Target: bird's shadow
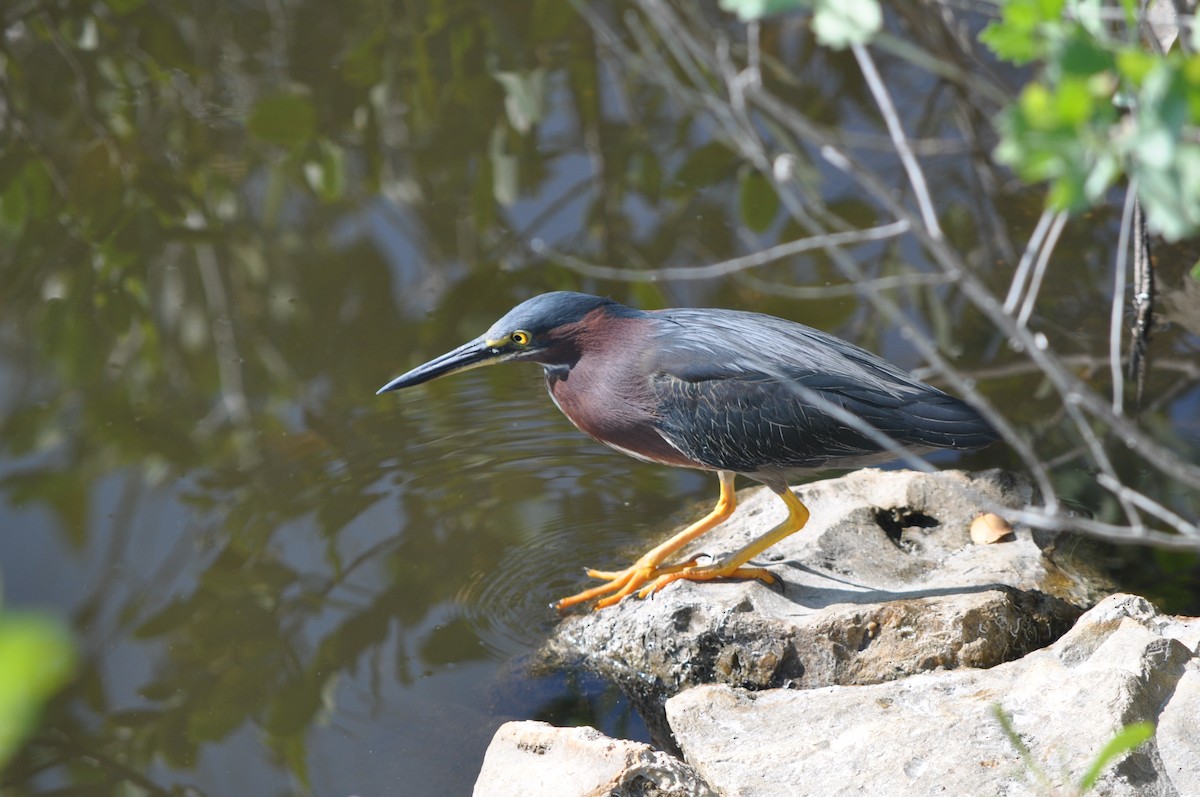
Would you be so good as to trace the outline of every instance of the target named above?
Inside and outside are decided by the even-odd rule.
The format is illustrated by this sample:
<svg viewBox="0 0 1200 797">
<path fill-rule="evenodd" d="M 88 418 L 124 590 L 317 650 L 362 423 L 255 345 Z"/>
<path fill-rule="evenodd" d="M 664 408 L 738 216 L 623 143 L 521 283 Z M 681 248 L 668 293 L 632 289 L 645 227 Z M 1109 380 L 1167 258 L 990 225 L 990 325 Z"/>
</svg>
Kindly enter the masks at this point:
<svg viewBox="0 0 1200 797">
<path fill-rule="evenodd" d="M 788 601 L 809 612 L 815 612 L 828 607 L 841 604 L 858 605 L 878 604 L 894 601 L 986 593 L 997 590 L 1010 591 L 1012 586 L 999 581 L 979 584 L 944 585 L 901 589 L 882 587 L 816 568 L 798 560 L 774 563 L 786 565 L 789 569 L 808 574 L 817 583 L 808 583 L 797 581 L 784 573 L 773 571 L 779 580 L 773 585 L 764 585 L 766 589 L 771 589 Z M 829 583 L 845 585 L 851 589 L 841 589 Z"/>
</svg>

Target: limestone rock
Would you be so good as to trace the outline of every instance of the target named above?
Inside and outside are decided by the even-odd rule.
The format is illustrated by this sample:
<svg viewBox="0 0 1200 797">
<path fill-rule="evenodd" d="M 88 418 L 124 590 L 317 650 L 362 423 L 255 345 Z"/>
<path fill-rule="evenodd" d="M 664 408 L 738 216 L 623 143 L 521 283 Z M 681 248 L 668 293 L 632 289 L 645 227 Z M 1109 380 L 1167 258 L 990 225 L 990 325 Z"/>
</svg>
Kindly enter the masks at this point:
<svg viewBox="0 0 1200 797">
<path fill-rule="evenodd" d="M 876 683 L 938 668 L 987 667 L 1019 657 L 1056 639 L 1106 590 L 1044 547 L 1053 541 L 1018 525 L 1010 540 L 989 545 L 972 544 L 969 528 L 979 513 L 1027 506 L 1033 496 L 1029 483 L 1003 471 L 926 473 L 868 470 L 795 488 L 812 513 L 807 527 L 768 550 L 759 561 L 781 578 L 777 586 L 751 582 L 706 583 L 676 582 L 646 601 L 630 598 L 615 607 L 566 618 L 546 647 L 552 663 L 584 666 L 620 684 L 644 713 L 656 742 L 671 747 L 660 723 L 662 701 L 683 689 L 708 682 L 755 689 Z M 715 556 L 735 549 L 783 518 L 784 506 L 764 487 L 739 493 L 740 506 L 732 519 L 703 538 L 680 558 L 706 551 Z"/>
<path fill-rule="evenodd" d="M 990 669 L 932 672 L 874 685 L 752 692 L 718 684 L 686 690 L 666 703 L 666 717 L 686 760 L 723 796 L 866 795 L 991 794 L 1009 796 L 1070 792 L 1106 742 L 1128 723 L 1146 720 L 1159 724 L 1155 738 L 1108 769 L 1092 793 L 1109 797 L 1200 795 L 1200 619 L 1183 620 L 1159 615 L 1143 598 L 1114 594 L 1084 615 L 1072 629 L 1048 648 Z M 999 704 L 1049 782 L 1049 789 L 1039 787 L 992 712 Z"/>
<path fill-rule="evenodd" d="M 500 727 L 488 748 L 473 794 L 480 797 L 715 797 L 690 766 L 643 743 L 612 739 L 589 727 L 557 728 L 541 722 L 508 722 Z"/>
</svg>

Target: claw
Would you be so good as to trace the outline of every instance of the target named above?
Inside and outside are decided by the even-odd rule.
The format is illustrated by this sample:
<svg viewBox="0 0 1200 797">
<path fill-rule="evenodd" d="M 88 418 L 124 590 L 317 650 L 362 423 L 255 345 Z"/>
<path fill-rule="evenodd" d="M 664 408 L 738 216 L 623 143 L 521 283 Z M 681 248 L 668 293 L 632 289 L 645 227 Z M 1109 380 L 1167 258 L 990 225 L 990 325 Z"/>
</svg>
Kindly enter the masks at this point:
<svg viewBox="0 0 1200 797">
<path fill-rule="evenodd" d="M 595 608 L 602 608 L 613 605 L 649 581 L 659 576 L 663 572 L 652 565 L 640 560 L 636 564 L 624 570 L 615 572 L 588 570 L 587 573 L 590 577 L 602 579 L 605 583 L 560 600 L 554 605 L 560 612 L 572 606 L 599 598 Z"/>
<path fill-rule="evenodd" d="M 624 570 L 616 571 L 586 570 L 587 576 L 607 582 L 560 600 L 554 605 L 561 612 L 572 606 L 597 599 L 596 609 L 613 605 L 651 581 L 681 568 L 693 565 L 694 561 L 672 566 L 662 566 L 666 560 L 687 544 L 726 520 L 736 508 L 736 495 L 734 491 L 734 473 L 722 470 L 719 474 L 721 493 L 717 504 L 709 514 L 642 556 L 635 564 Z"/>
</svg>

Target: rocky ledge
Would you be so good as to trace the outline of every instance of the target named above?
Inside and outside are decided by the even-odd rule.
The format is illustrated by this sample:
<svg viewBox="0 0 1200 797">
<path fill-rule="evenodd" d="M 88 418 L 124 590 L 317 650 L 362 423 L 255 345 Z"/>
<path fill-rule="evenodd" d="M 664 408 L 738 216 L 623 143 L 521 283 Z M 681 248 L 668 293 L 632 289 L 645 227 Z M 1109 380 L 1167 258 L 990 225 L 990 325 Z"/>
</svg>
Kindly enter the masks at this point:
<svg viewBox="0 0 1200 797">
<path fill-rule="evenodd" d="M 1106 590 L 1075 565 L 1051 554 L 1054 541 L 1018 527 L 1007 539 L 991 544 L 974 544 L 969 528 L 981 513 L 1027 506 L 1033 494 L 1028 483 L 1002 471 L 921 473 L 870 469 L 795 489 L 812 514 L 807 527 L 766 551 L 764 563 L 780 580 L 773 586 L 754 581 L 674 584 L 647 600 L 627 599 L 615 607 L 565 618 L 545 648 L 546 659 L 559 666 L 581 666 L 619 684 L 646 718 L 656 745 L 672 750 L 662 711 L 665 700 L 687 688 L 709 683 L 756 689 L 876 683 L 938 668 L 987 667 L 1022 656 L 1057 639 Z M 777 522 L 786 510 L 770 490 L 759 488 L 740 492 L 738 513 L 684 555 L 732 551 Z"/>
<path fill-rule="evenodd" d="M 1163 617 L 1135 596 L 1111 596 L 1082 616 L 1107 590 L 1078 560 L 1083 544 L 1018 528 L 998 543 L 975 543 L 969 530 L 979 514 L 1026 506 L 1033 498 L 1029 484 L 1001 471 L 923 473 L 868 470 L 796 489 L 813 514 L 807 528 L 766 552 L 764 563 L 779 582 L 675 583 L 647 601 L 628 599 L 613 608 L 566 618 L 545 648 L 546 660 L 558 666 L 582 666 L 620 684 L 644 715 L 658 750 L 578 729 L 559 729 L 537 723 L 509 723 L 496 734 L 475 794 L 790 795 L 977 793 L 1005 794 L 1046 793 L 1072 781 L 1120 727 L 1141 719 L 1158 722 L 1157 737 L 1108 771 L 1099 794 L 1200 794 L 1200 621 Z M 765 489 L 739 493 L 739 512 L 687 555 L 730 551 L 774 523 L 783 505 Z M 996 705 L 1006 713 L 1050 785 L 1031 789 L 1031 770 L 994 715 Z M 578 771 L 588 771 L 589 789 L 576 788 Z"/>
</svg>

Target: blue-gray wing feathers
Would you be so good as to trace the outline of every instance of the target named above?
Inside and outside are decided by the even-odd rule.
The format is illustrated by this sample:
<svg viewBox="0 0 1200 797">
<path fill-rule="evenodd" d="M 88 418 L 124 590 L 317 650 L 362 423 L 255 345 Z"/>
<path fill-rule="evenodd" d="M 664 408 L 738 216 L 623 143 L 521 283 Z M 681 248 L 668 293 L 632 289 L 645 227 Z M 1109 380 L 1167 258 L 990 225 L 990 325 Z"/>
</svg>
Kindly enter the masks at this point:
<svg viewBox="0 0 1200 797">
<path fill-rule="evenodd" d="M 708 310 L 700 314 L 683 309 L 658 314 L 663 321 L 650 386 L 658 404 L 657 429 L 670 443 L 692 459 L 712 467 L 746 473 L 845 466 L 889 458 L 880 442 L 839 415 L 849 414 L 915 452 L 941 448 L 971 449 L 995 440 L 995 433 L 970 405 L 925 384 L 866 351 L 817 330 L 758 314 Z"/>
</svg>

